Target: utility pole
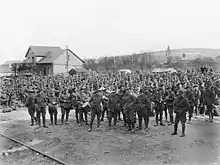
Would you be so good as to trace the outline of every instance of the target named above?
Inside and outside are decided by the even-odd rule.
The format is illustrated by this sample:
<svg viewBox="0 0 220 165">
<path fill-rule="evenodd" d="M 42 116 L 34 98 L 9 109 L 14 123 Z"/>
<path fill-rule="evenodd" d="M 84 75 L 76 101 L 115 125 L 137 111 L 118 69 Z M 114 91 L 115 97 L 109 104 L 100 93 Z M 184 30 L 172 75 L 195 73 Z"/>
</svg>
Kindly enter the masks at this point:
<svg viewBox="0 0 220 165">
<path fill-rule="evenodd" d="M 69 60 L 68 49 L 68 45 L 66 45 L 66 64 L 67 76 L 68 74 L 69 68 L 68 64 L 69 66 L 68 62 L 69 64 Z"/>
</svg>

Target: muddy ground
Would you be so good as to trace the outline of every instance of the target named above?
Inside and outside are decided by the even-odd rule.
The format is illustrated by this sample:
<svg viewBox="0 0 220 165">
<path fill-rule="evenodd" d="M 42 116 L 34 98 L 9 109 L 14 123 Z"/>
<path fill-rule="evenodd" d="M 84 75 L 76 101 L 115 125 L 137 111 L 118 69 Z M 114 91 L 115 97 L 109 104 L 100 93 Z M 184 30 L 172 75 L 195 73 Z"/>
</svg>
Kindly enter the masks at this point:
<svg viewBox="0 0 220 165">
<path fill-rule="evenodd" d="M 200 164 L 198 165 L 220 164 L 220 135 L 219 131 L 220 127 L 220 119 L 216 119 L 213 123 L 206 122 L 204 117 L 199 117 L 198 119 L 194 119 L 191 125 L 187 124 L 186 133 L 186 137 L 180 139 L 181 128 L 179 124 L 179 136 L 170 136 L 173 130 L 173 126 L 163 126 L 155 127 L 152 125 L 155 123 L 154 118 L 151 118 L 150 123 L 150 129 L 148 133 L 139 131 L 134 134 L 128 134 L 121 128 L 122 122 L 118 123 L 117 129 L 113 130 L 108 130 L 106 120 L 99 129 L 95 129 L 96 123 L 94 123 L 94 131 L 89 133 L 87 125 L 79 126 L 75 123 L 74 111 L 71 111 L 70 124 L 66 125 L 49 126 L 49 128 L 42 128 L 37 130 L 37 125 L 32 127 L 30 126 L 30 118 L 27 111 L 24 108 L 23 110 L 15 111 L 8 113 L 0 113 L 0 132 L 28 144 L 69 164 L 90 165 L 134 165 L 157 164 L 178 164 L 182 165 L 187 164 L 193 165 Z M 56 164 L 56 163 L 44 157 L 1 137 L 0 138 L 0 144 L 1 164 L 20 165 L 28 165 L 32 164 L 36 165 L 51 164 Z M 49 120 L 46 121 L 49 125 Z"/>
</svg>

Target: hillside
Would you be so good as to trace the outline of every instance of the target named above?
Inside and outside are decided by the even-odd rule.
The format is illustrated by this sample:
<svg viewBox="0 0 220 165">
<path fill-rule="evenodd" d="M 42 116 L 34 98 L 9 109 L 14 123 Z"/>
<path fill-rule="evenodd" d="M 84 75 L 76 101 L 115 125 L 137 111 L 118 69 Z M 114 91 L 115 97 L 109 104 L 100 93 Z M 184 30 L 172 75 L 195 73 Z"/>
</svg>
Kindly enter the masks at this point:
<svg viewBox="0 0 220 165">
<path fill-rule="evenodd" d="M 220 63 L 220 49 L 216 49 L 194 48 L 188 48 L 186 49 L 171 49 L 169 55 L 169 59 L 166 55 L 167 51 L 158 51 L 150 52 L 138 53 L 130 55 L 113 56 L 109 57 L 102 57 L 98 59 L 92 59 L 86 60 L 87 64 L 86 62 L 85 67 L 88 68 L 102 70 L 107 70 L 118 69 L 127 68 L 137 70 L 148 70 L 149 68 L 160 67 L 160 64 L 164 64 L 170 60 L 169 64 L 170 63 L 178 63 L 179 67 L 184 67 L 183 64 L 186 67 L 189 67 L 188 64 L 194 60 L 198 58 L 202 59 L 204 57 L 212 58 L 211 60 L 205 61 L 196 62 L 196 66 L 194 66 L 195 62 L 190 64 L 190 67 L 197 67 L 201 64 L 206 64 L 206 61 L 208 65 L 214 62 L 217 63 L 214 65 L 218 66 L 216 64 Z M 180 61 L 182 61 L 181 63 L 180 65 Z"/>
</svg>

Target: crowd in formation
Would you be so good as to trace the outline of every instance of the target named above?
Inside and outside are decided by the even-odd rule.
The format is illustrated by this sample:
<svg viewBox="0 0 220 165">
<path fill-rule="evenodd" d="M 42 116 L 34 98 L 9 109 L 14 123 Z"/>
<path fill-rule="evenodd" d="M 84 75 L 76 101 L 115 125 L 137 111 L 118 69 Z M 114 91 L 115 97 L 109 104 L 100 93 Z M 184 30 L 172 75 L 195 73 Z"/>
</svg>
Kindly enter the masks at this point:
<svg viewBox="0 0 220 165">
<path fill-rule="evenodd" d="M 116 128 L 118 121 L 123 122 L 123 126 L 126 131 L 134 132 L 142 129 L 149 132 L 149 117 L 155 116 L 155 126 L 165 126 L 164 121 L 168 122 L 168 125 L 174 125 L 174 132 L 171 134 L 176 136 L 178 123 L 181 122 L 182 126 L 182 136 L 185 136 L 185 125 L 188 120 L 189 125 L 193 116 L 202 115 L 207 114 L 211 123 L 213 120 L 213 105 L 216 104 L 219 96 L 219 87 L 218 74 L 211 70 L 203 70 L 190 70 L 184 72 L 180 71 L 176 73 L 142 73 L 136 72 L 127 74 L 115 72 L 101 73 L 92 72 L 84 74 L 78 74 L 66 77 L 60 75 L 43 77 L 35 76 L 28 77 L 24 76 L 11 77 L 4 80 L 1 86 L 1 106 L 10 106 L 15 99 L 19 100 L 27 107 L 31 118 L 31 126 L 38 123 L 39 127 L 48 127 L 46 124 L 46 106 L 48 106 L 48 111 L 50 115 L 50 124 L 67 124 L 69 123 L 69 114 L 73 109 L 75 112 L 75 120 L 80 126 L 84 123 L 89 126 L 89 133 L 93 128 L 93 124 L 95 117 L 97 117 L 97 128 L 107 115 L 109 129 Z M 61 121 L 58 123 L 57 117 L 58 115 L 58 106 L 61 110 Z M 88 114 L 91 115 L 88 121 Z"/>
</svg>

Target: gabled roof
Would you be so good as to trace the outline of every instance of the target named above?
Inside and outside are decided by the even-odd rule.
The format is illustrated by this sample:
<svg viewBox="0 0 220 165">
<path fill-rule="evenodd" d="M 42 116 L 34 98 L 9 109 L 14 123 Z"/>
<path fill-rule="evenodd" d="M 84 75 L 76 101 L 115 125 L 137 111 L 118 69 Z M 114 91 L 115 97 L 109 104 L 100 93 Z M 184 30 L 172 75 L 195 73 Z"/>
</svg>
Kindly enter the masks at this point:
<svg viewBox="0 0 220 165">
<path fill-rule="evenodd" d="M 25 56 L 26 58 L 30 50 L 31 51 L 37 56 L 40 56 L 45 57 L 49 52 L 53 53 L 57 53 L 62 51 L 63 50 L 59 47 L 47 46 L 30 46 Z"/>
<path fill-rule="evenodd" d="M 40 63 L 51 63 L 53 62 L 61 55 L 66 51 L 65 49 L 61 49 L 60 47 L 41 46 L 30 46 L 27 52 L 25 57 L 27 57 L 27 56 L 30 50 L 31 51 L 37 56 L 40 57 L 45 57 L 43 58 L 39 61 L 37 62 Z M 69 49 L 67 50 L 78 59 L 84 63 L 85 62 L 74 53 Z"/>
<path fill-rule="evenodd" d="M 65 50 L 60 49 L 62 50 L 55 52 L 51 52 L 51 51 L 47 53 L 45 57 L 39 61 L 37 62 L 40 63 L 51 63 L 55 61 L 61 54 L 62 56 L 62 54 Z"/>
</svg>

